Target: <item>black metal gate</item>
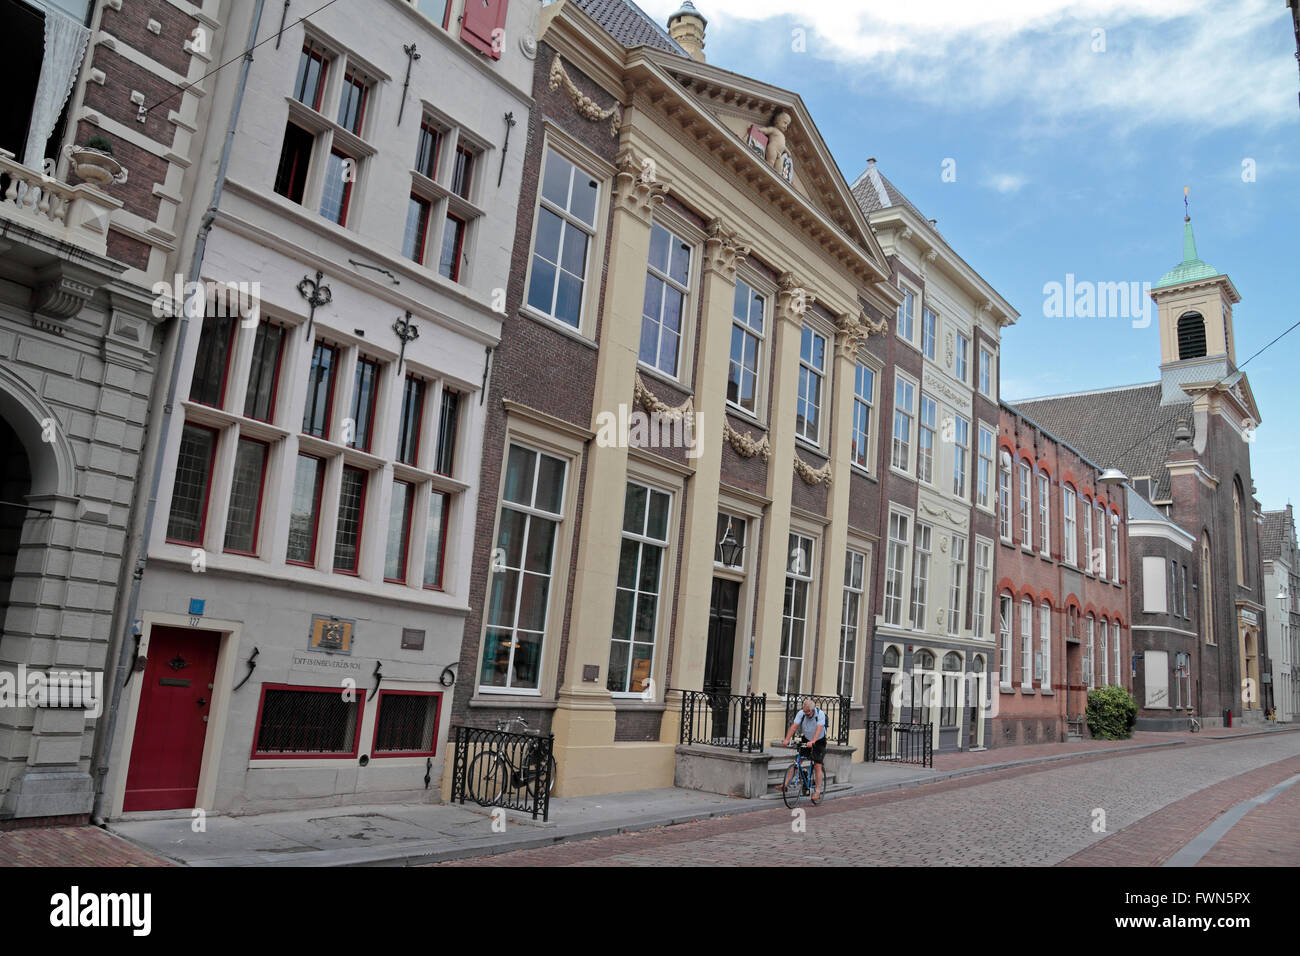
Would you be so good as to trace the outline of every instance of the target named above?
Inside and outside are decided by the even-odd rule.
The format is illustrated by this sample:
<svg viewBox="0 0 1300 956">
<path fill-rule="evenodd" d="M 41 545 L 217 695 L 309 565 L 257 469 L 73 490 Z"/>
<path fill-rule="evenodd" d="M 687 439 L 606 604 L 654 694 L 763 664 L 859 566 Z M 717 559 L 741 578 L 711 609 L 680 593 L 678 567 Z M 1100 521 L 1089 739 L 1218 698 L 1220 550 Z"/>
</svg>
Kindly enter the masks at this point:
<svg viewBox="0 0 1300 956">
<path fill-rule="evenodd" d="M 522 733 L 457 726 L 453 728 L 455 742 L 451 802 L 464 803 L 467 797 L 482 806 L 496 806 L 528 813 L 535 819 L 539 816 L 548 821 L 550 792 L 555 783 L 554 734 Z"/>
</svg>

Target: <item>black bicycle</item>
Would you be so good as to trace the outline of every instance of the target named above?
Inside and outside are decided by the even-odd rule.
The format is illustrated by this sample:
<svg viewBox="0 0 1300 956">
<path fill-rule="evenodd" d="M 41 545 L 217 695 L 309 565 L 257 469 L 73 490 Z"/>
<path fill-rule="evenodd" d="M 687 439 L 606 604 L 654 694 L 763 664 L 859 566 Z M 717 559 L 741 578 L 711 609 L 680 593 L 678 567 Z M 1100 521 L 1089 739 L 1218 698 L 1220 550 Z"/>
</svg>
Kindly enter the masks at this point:
<svg viewBox="0 0 1300 956">
<path fill-rule="evenodd" d="M 474 757 L 468 768 L 467 787 L 469 796 L 482 806 L 491 806 L 507 803 L 507 795 L 525 788 L 530 797 L 539 797 L 542 777 L 545 772 L 547 794 L 553 792 L 556 778 L 556 767 L 553 755 L 547 754 L 544 763 L 539 739 L 532 739 L 524 746 L 517 763 L 515 757 L 519 747 L 494 743 Z M 508 731 L 517 723 L 525 734 L 540 734 L 539 730 L 532 730 L 521 715 L 507 720 L 498 720 L 497 731 Z"/>
<path fill-rule="evenodd" d="M 807 746 L 806 738 L 800 736 L 795 738 L 796 755 L 783 780 L 782 787 L 782 796 L 786 806 L 792 809 L 797 805 L 803 796 L 812 793 L 814 789 L 814 764 L 811 759 L 811 749 L 809 749 L 809 756 L 805 763 L 803 748 Z"/>
</svg>

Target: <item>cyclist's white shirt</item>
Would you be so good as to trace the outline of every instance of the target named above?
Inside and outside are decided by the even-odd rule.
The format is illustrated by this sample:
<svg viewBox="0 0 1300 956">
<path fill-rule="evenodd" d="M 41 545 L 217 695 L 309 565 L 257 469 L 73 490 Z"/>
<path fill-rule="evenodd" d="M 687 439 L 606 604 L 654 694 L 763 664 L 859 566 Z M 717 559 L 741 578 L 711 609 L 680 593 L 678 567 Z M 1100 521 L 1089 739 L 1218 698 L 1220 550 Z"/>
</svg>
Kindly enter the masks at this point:
<svg viewBox="0 0 1300 956">
<path fill-rule="evenodd" d="M 825 737 L 826 715 L 820 708 L 814 708 L 813 715 L 809 716 L 801 709 L 797 712 L 796 721 L 799 725 L 800 732 L 806 739 L 811 740 L 817 727 L 823 727 L 822 739 Z"/>
</svg>

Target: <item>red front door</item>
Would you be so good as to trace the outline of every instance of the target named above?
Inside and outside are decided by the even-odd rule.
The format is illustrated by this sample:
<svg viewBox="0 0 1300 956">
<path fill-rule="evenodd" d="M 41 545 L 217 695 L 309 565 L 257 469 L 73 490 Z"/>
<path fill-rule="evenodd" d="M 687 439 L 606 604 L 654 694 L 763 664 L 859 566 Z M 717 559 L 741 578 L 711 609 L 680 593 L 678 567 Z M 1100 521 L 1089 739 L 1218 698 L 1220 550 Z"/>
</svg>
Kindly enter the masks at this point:
<svg viewBox="0 0 1300 956">
<path fill-rule="evenodd" d="M 154 626 L 151 635 L 126 784 L 124 811 L 190 808 L 195 806 L 218 650 L 218 635 L 208 632 Z"/>
</svg>

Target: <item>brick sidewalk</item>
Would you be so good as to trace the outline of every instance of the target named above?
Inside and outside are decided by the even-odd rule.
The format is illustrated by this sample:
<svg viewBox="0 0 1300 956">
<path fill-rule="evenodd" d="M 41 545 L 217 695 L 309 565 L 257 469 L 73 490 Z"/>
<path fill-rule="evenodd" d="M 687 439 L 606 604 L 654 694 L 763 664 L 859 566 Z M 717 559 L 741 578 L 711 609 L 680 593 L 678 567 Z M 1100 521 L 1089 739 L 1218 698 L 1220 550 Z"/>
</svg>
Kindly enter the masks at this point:
<svg viewBox="0 0 1300 956">
<path fill-rule="evenodd" d="M 1223 812 L 1300 772 L 1300 757 L 1293 757 L 1260 768 L 1206 788 L 1153 813 L 1062 862 L 1060 866 L 1107 866 L 1152 867 L 1160 866 L 1207 827 Z M 1297 853 L 1295 832 L 1296 786 L 1254 811 L 1229 832 L 1202 862 L 1215 858 L 1232 865 L 1272 865 L 1275 861 L 1256 854 L 1242 857 L 1240 848 L 1232 860 L 1223 859 L 1231 850 L 1220 851 L 1243 825 L 1252 820 L 1251 828 L 1229 846 L 1245 846 L 1244 841 L 1278 841 L 1278 834 L 1286 835 L 1278 848 L 1292 855 Z M 1294 856 L 1277 861 L 1277 865 L 1294 865 Z M 1291 807 L 1290 824 L 1286 820 L 1285 807 Z"/>
<path fill-rule="evenodd" d="M 1086 754 L 1093 751 L 1119 749 L 1165 743 L 1205 743 L 1220 739 L 1241 737 L 1259 733 L 1259 728 L 1239 727 L 1205 730 L 1195 734 L 1187 732 L 1136 732 L 1130 740 L 1109 740 L 1093 739 L 1060 743 L 998 747 L 976 752 L 966 751 L 934 754 L 933 766 L 937 770 L 958 770 L 1010 761 L 1022 760 L 1067 754 Z M 1280 729 L 1266 732 L 1289 732 Z"/>
<path fill-rule="evenodd" d="M 171 866 L 169 862 L 137 847 L 99 828 L 91 826 L 37 828 L 0 831 L 0 867 L 37 866 L 41 867 L 70 866 L 138 867 Z"/>
<path fill-rule="evenodd" d="M 1278 794 L 1268 803 L 1251 811 L 1226 833 L 1196 865 L 1201 867 L 1250 865 L 1300 867 L 1300 840 L 1297 836 L 1300 818 L 1300 784 L 1296 784 Z"/>
</svg>

